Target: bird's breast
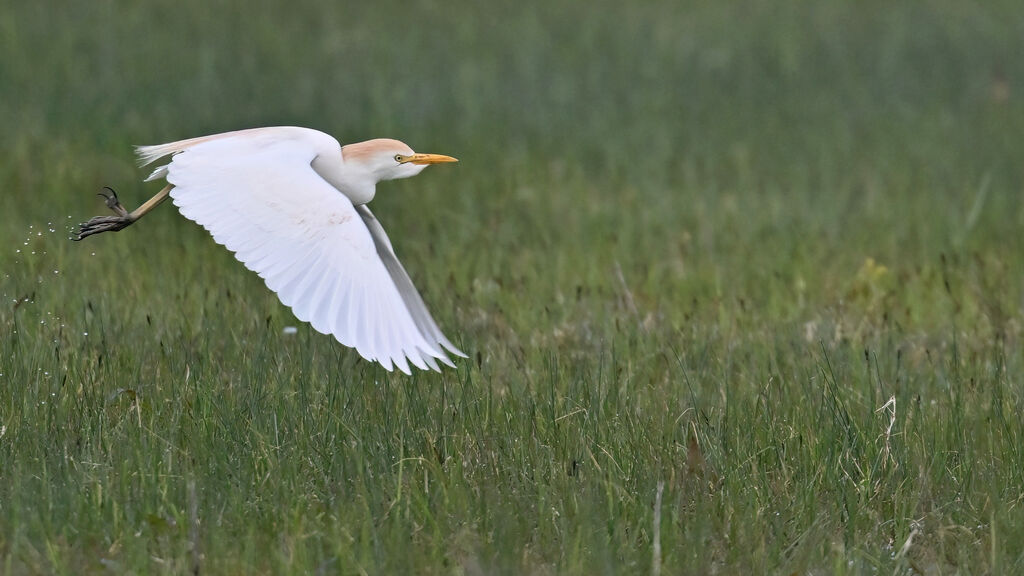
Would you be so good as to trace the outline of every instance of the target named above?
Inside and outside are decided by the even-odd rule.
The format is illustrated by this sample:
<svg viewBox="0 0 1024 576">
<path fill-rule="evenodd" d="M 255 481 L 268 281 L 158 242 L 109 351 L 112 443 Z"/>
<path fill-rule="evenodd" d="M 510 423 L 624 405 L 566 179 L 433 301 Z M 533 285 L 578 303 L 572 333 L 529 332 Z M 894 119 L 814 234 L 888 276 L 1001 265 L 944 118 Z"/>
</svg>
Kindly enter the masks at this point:
<svg viewBox="0 0 1024 576">
<path fill-rule="evenodd" d="M 371 202 L 375 195 L 375 182 L 370 175 L 346 165 L 342 162 L 325 160 L 322 156 L 318 156 L 312 163 L 313 169 L 326 181 L 346 196 L 355 206 Z"/>
</svg>

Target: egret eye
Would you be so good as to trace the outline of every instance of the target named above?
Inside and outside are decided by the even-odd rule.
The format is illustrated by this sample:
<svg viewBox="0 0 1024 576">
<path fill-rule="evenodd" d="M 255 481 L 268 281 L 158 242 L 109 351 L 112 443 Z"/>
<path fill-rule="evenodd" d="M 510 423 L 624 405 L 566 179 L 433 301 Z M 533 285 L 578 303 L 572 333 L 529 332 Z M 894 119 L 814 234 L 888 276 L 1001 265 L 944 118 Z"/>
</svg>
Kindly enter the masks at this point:
<svg viewBox="0 0 1024 576">
<path fill-rule="evenodd" d="M 397 154 L 399 155 L 395 155 L 394 158 L 396 162 L 401 163 L 403 162 L 404 158 L 401 154 Z"/>
</svg>

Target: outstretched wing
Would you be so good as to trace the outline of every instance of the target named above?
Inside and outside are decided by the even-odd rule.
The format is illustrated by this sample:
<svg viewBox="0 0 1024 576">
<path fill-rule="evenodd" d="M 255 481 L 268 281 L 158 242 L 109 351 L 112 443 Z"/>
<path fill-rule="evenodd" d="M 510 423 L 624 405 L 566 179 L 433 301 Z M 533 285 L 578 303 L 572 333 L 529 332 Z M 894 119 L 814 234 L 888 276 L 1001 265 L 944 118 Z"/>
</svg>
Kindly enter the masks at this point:
<svg viewBox="0 0 1024 576">
<path fill-rule="evenodd" d="M 420 333 L 429 341 L 436 342 L 457 356 L 466 357 L 466 355 L 454 346 L 443 334 L 434 320 L 408 274 L 396 256 L 386 232 L 368 207 L 364 204 L 355 207 L 356 211 L 360 214 L 374 241 L 378 255 L 388 271 L 412 318 Z"/>
<path fill-rule="evenodd" d="M 339 144 L 327 135 L 304 129 L 265 129 L 228 134 L 224 136 L 138 149 L 140 157 L 148 162 L 168 153 L 176 153 L 169 164 L 154 171 L 154 177 L 165 177 L 174 187 L 169 195 L 182 214 L 207 229 L 216 241 L 232 251 L 240 262 L 258 274 L 300 320 L 309 322 L 319 332 L 330 334 L 346 346 L 354 347 L 363 358 L 410 373 L 409 362 L 421 369 L 438 369 L 437 361 L 452 365 L 442 346 L 462 355 L 441 333 L 390 248 L 390 243 L 368 210 L 370 222 L 345 195 L 323 179 L 310 164 L 323 150 L 325 137 L 341 159 Z"/>
</svg>

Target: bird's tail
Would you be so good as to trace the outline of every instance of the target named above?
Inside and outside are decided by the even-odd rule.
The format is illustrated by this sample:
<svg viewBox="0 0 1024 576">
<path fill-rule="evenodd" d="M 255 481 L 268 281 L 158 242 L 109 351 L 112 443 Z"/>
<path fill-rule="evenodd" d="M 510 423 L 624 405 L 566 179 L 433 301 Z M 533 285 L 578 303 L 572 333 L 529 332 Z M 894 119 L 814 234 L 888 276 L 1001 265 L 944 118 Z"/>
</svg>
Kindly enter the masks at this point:
<svg viewBox="0 0 1024 576">
<path fill-rule="evenodd" d="M 191 139 L 157 145 L 137 146 L 135 148 L 138 162 L 140 167 L 145 166 L 165 156 L 181 152 L 205 139 L 206 138 L 195 138 Z"/>
<path fill-rule="evenodd" d="M 143 167 L 165 156 L 175 154 L 186 150 L 198 144 L 208 141 L 228 137 L 241 135 L 244 133 L 257 132 L 263 129 L 253 129 L 241 130 L 212 135 L 193 138 L 179 141 L 156 145 L 136 146 L 135 149 L 139 166 Z"/>
</svg>

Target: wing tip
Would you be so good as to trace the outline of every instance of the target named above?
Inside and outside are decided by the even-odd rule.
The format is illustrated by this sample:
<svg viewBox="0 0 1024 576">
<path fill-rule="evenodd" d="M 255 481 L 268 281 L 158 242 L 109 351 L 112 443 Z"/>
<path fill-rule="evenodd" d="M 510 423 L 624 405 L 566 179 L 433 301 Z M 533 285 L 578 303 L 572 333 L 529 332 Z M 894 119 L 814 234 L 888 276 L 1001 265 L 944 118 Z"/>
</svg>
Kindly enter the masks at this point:
<svg viewBox="0 0 1024 576">
<path fill-rule="evenodd" d="M 453 344 L 446 338 L 442 336 L 438 343 L 442 346 L 449 352 L 454 355 L 463 358 L 468 358 L 469 356 L 458 348 Z"/>
<path fill-rule="evenodd" d="M 443 372 L 440 363 L 456 370 L 457 366 L 442 350 L 425 350 L 418 346 L 414 346 L 411 350 L 400 350 L 396 355 L 373 357 L 357 348 L 356 350 L 365 360 L 379 364 L 389 372 L 393 370 L 392 366 L 408 376 L 412 375 L 412 366 L 423 371 Z M 466 356 L 460 352 L 461 357 Z"/>
</svg>

